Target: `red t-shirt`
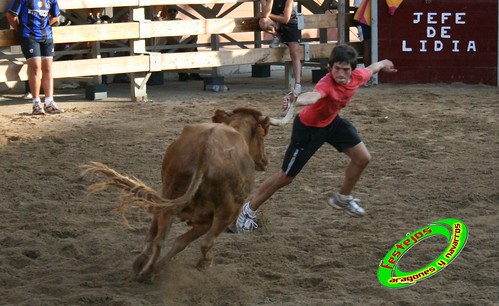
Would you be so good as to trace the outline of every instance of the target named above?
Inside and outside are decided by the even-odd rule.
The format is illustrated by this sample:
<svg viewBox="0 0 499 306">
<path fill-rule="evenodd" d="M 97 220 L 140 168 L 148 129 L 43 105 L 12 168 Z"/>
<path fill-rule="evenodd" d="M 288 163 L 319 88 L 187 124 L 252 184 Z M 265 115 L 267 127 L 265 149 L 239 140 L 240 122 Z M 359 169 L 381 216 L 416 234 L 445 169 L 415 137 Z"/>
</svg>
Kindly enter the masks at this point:
<svg viewBox="0 0 499 306">
<path fill-rule="evenodd" d="M 356 89 L 363 85 L 371 78 L 372 74 L 371 70 L 364 68 L 357 68 L 352 71 L 351 81 L 345 85 L 337 84 L 330 73 L 323 77 L 315 86 L 314 91 L 319 92 L 323 98 L 311 105 L 306 106 L 300 111 L 299 116 L 301 122 L 306 126 L 319 127 L 324 127 L 330 124 L 336 117 L 341 109 L 350 101 L 354 94 Z"/>
</svg>

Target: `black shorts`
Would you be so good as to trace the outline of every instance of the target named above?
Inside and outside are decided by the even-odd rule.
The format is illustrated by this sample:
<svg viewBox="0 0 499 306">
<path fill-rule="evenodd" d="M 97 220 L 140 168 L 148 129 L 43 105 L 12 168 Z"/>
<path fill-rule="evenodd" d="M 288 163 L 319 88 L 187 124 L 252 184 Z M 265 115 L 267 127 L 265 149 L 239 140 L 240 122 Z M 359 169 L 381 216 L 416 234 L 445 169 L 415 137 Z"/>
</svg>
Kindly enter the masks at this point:
<svg viewBox="0 0 499 306">
<path fill-rule="evenodd" d="M 371 40 L 371 27 L 365 24 L 360 23 L 360 24 L 362 31 L 363 40 Z"/>
<path fill-rule="evenodd" d="M 38 40 L 31 38 L 27 38 L 23 37 L 19 39 L 22 51 L 26 59 L 34 57 L 40 57 L 45 58 L 54 56 L 54 46 L 53 39 L 48 39 Z"/>
<path fill-rule="evenodd" d="M 354 24 L 361 27 L 362 31 L 362 34 L 363 40 L 371 40 L 371 26 L 361 23 L 355 20 L 354 19 Z M 355 8 L 354 13 L 354 14 L 357 12 L 358 8 Z"/>
<path fill-rule="evenodd" d="M 362 141 L 356 129 L 349 121 L 338 116 L 334 119 L 332 123 L 327 126 L 322 128 L 314 127 L 310 127 L 303 125 L 299 119 L 299 115 L 297 115 L 294 120 L 291 138 L 291 142 L 287 149 L 281 169 L 288 176 L 294 177 L 299 173 L 308 161 L 323 144 L 327 143 L 333 146 L 336 150 L 340 152 L 353 147 Z"/>
<path fill-rule="evenodd" d="M 292 42 L 300 43 L 301 41 L 301 32 L 298 28 L 298 23 L 293 21 L 287 24 L 279 24 L 279 28 L 278 32 L 279 32 L 281 37 L 281 41 L 286 44 Z"/>
</svg>

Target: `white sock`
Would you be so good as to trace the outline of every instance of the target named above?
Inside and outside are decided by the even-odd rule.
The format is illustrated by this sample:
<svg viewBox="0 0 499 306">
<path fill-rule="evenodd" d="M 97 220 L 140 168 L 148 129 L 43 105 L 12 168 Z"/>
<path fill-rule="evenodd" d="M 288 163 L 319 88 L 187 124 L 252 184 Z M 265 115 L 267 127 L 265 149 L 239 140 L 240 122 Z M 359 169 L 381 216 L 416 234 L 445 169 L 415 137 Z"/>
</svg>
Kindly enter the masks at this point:
<svg viewBox="0 0 499 306">
<path fill-rule="evenodd" d="M 256 214 L 256 211 L 254 211 L 250 208 L 249 203 L 248 201 L 248 205 L 246 207 L 245 212 L 252 218 L 254 218 Z"/>
<path fill-rule="evenodd" d="M 338 193 L 339 198 L 341 201 L 345 201 L 349 200 L 353 198 L 352 195 L 345 195 Z"/>
<path fill-rule="evenodd" d="M 38 104 L 42 101 L 41 100 L 38 96 L 38 98 L 33 98 L 33 99 L 32 102 L 33 100 L 33 105 Z"/>
<path fill-rule="evenodd" d="M 53 97 L 45 97 L 44 102 L 46 106 L 50 105 L 53 101 Z"/>
</svg>

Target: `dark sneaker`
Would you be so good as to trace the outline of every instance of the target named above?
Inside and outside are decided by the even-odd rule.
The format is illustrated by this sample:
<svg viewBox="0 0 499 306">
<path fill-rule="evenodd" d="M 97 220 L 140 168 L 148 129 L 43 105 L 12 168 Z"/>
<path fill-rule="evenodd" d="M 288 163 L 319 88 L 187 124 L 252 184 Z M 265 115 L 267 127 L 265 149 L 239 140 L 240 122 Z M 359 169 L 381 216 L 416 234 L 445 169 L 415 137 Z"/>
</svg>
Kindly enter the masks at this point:
<svg viewBox="0 0 499 306">
<path fill-rule="evenodd" d="M 270 44 L 270 48 L 278 48 L 280 47 L 281 39 L 280 35 L 278 36 L 274 36 Z"/>
<path fill-rule="evenodd" d="M 351 196 L 348 200 L 344 201 L 341 200 L 338 194 L 335 194 L 333 197 L 329 198 L 328 203 L 331 206 L 336 209 L 343 209 L 348 214 L 355 217 L 361 217 L 365 216 L 365 212 L 363 208 L 359 205 L 360 200 L 355 198 Z"/>
<path fill-rule="evenodd" d="M 258 225 L 251 216 L 247 213 L 247 209 L 249 208 L 249 202 L 245 203 L 241 212 L 239 216 L 236 221 L 236 229 L 238 233 L 244 233 L 252 231 L 258 228 Z"/>
<path fill-rule="evenodd" d="M 372 87 L 374 84 L 374 79 L 371 77 L 366 83 L 362 85 L 364 87 L 369 88 L 367 87 Z"/>
<path fill-rule="evenodd" d="M 198 81 L 204 80 L 203 77 L 202 77 L 197 73 L 191 73 L 190 76 L 191 79 L 194 80 L 200 80 Z"/>
<path fill-rule="evenodd" d="M 177 74 L 179 75 L 179 81 L 186 81 L 190 80 L 190 78 L 189 74 L 185 73 L 181 73 Z"/>
<path fill-rule="evenodd" d="M 101 22 L 100 18 L 98 18 L 92 15 L 89 15 L 87 18 L 88 22 L 91 24 L 100 24 Z"/>
<path fill-rule="evenodd" d="M 58 107 L 57 106 L 55 102 L 51 102 L 50 104 L 46 105 L 45 105 L 44 109 L 46 113 L 53 114 L 59 114 L 64 112 L 64 110 Z"/>
<path fill-rule="evenodd" d="M 37 104 L 33 104 L 32 113 L 32 115 L 45 115 L 45 111 L 44 110 L 38 102 Z"/>
</svg>

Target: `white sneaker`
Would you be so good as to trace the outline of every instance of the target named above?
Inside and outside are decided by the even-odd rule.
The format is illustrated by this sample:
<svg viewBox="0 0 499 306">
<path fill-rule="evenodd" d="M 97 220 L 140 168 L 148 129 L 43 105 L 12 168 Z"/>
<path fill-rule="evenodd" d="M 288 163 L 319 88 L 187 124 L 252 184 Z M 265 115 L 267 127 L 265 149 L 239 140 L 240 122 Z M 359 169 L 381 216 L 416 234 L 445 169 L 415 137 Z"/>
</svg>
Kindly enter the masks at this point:
<svg viewBox="0 0 499 306">
<path fill-rule="evenodd" d="M 52 102 L 47 105 L 48 104 L 45 104 L 44 109 L 45 112 L 51 114 L 59 114 L 64 112 L 64 110 L 63 109 L 58 107 L 54 101 L 52 101 Z"/>
<path fill-rule="evenodd" d="M 339 194 L 335 194 L 333 197 L 329 198 L 328 203 L 331 206 L 336 209 L 341 209 L 345 210 L 345 212 L 352 216 L 357 217 L 361 217 L 365 216 L 365 212 L 363 208 L 359 205 L 360 200 L 355 198 L 354 199 L 351 195 L 346 201 L 341 200 L 339 196 Z"/>
<path fill-rule="evenodd" d="M 246 202 L 244 205 L 242 210 L 239 216 L 236 221 L 236 229 L 238 233 L 246 233 L 258 228 L 258 225 L 254 220 L 247 212 L 249 208 L 249 202 Z"/>
<path fill-rule="evenodd" d="M 281 41 L 281 37 L 279 36 L 274 36 L 271 43 L 270 44 L 270 48 L 279 48 L 280 46 Z"/>
<path fill-rule="evenodd" d="M 23 99 L 32 99 L 33 97 L 31 93 L 32 92 L 27 92 L 23 95 Z"/>
<path fill-rule="evenodd" d="M 34 103 L 32 107 L 32 115 L 45 115 L 45 111 L 44 110 L 41 106 L 40 103 Z"/>
<path fill-rule="evenodd" d="M 294 89 L 295 94 L 296 96 L 300 95 L 302 91 L 302 87 L 301 84 L 297 83 L 296 82 Z"/>
</svg>

